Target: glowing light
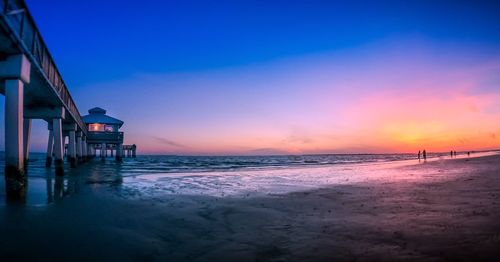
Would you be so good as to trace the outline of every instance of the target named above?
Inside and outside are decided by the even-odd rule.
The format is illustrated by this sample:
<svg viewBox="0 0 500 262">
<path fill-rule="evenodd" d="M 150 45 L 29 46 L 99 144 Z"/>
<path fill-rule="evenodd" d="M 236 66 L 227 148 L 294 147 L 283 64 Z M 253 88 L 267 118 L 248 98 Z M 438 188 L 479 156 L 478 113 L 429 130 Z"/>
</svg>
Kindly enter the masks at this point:
<svg viewBox="0 0 500 262">
<path fill-rule="evenodd" d="M 103 124 L 93 123 L 94 124 L 89 124 L 89 129 L 92 131 L 102 131 L 104 130 L 104 126 Z"/>
</svg>

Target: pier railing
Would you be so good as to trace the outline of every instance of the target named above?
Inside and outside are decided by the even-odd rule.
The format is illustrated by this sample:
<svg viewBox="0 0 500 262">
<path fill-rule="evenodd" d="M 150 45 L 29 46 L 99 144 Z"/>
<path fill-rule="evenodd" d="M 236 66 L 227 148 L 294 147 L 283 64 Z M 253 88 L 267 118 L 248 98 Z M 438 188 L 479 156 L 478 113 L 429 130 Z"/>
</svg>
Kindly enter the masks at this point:
<svg viewBox="0 0 500 262">
<path fill-rule="evenodd" d="M 123 143 L 123 139 L 124 137 L 123 132 L 101 132 L 97 131 L 97 132 L 93 131 L 89 131 L 87 134 L 87 142 L 90 143 L 103 143 L 101 142 L 110 143 Z"/>
<path fill-rule="evenodd" d="M 81 118 L 81 116 L 57 67 L 36 25 L 23 0 L 0 0 L 0 17 L 7 26 L 11 34 L 24 53 L 30 61 L 32 67 L 35 66 L 50 85 L 54 92 L 61 100 L 66 108 L 75 120 L 84 133 L 87 133 L 87 129 Z"/>
</svg>

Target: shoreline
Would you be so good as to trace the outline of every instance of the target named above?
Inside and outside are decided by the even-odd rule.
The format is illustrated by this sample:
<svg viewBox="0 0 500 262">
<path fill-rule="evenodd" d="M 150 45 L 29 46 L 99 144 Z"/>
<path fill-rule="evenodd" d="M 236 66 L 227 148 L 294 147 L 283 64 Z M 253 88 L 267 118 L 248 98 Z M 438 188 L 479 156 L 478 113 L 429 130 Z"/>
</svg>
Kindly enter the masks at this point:
<svg viewBox="0 0 500 262">
<path fill-rule="evenodd" d="M 447 158 L 450 156 L 443 156 L 429 157 L 426 161 L 422 160 L 416 163 L 418 160 L 417 156 L 413 159 L 389 160 L 376 161 L 356 162 L 348 163 L 344 162 L 336 163 L 314 164 L 303 164 L 284 166 L 275 166 L 253 167 L 244 167 L 232 169 L 211 170 L 203 171 L 188 171 L 180 172 L 176 171 L 160 172 L 156 172 L 141 174 L 134 174 L 129 176 L 145 176 L 162 174 L 166 176 L 173 175 L 177 175 L 181 176 L 186 175 L 195 175 L 200 174 L 200 176 L 211 174 L 216 174 L 221 173 L 225 174 L 230 173 L 245 173 L 256 172 L 277 171 L 298 170 L 303 169 L 305 170 L 315 168 L 329 168 L 334 167 L 357 166 L 391 165 L 406 165 L 423 164 L 426 162 L 430 162 L 442 160 L 469 159 L 500 154 L 500 151 L 496 150 L 491 150 L 489 151 L 475 151 L 475 153 L 470 156 L 463 154 L 458 155 L 452 158 Z M 351 154 L 354 155 L 372 155 L 370 154 Z M 376 154 L 379 155 L 392 155 L 390 154 Z M 160 156 L 159 154 L 154 156 Z"/>
</svg>

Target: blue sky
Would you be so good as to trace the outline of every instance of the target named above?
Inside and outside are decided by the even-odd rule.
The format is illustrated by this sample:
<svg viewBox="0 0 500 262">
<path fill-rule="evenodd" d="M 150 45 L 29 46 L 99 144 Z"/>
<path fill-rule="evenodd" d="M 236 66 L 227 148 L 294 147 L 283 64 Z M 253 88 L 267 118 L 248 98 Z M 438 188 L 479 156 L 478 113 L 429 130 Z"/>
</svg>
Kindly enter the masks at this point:
<svg viewBox="0 0 500 262">
<path fill-rule="evenodd" d="M 435 1 L 109 1 L 42 1 L 26 0 L 31 12 L 52 54 L 82 113 L 92 106 L 100 106 L 124 121 L 129 141 L 143 146 L 147 152 L 196 154 L 253 152 L 265 149 L 271 152 L 293 153 L 354 151 L 413 150 L 407 145 L 394 144 L 388 149 L 365 138 L 354 137 L 350 140 L 363 140 L 362 144 L 338 143 L 321 138 L 326 132 L 336 137 L 346 133 L 335 133 L 338 127 L 345 126 L 345 132 L 361 132 L 362 123 L 333 116 L 329 108 L 320 108 L 318 104 L 341 104 L 348 108 L 364 96 L 370 96 L 375 86 L 394 85 L 391 92 L 406 92 L 409 87 L 389 77 L 398 68 L 410 68 L 402 73 L 406 82 L 413 82 L 428 76 L 436 81 L 459 82 L 464 79 L 474 79 L 475 83 L 461 89 L 462 94 L 491 92 L 497 95 L 498 69 L 488 65 L 498 62 L 500 42 L 500 8 L 497 2 Z M 37 123 L 34 132 L 34 150 L 42 151 L 45 143 L 43 123 Z M 438 78 L 431 69 L 440 70 L 436 74 L 450 75 L 467 70 L 475 71 L 473 78 L 468 76 Z M 481 133 L 497 133 L 497 127 L 485 126 Z M 438 88 L 433 81 L 417 89 Z M 496 105 L 487 105 L 487 111 L 496 113 Z M 476 142 L 478 147 L 490 147 L 495 145 Z M 329 101 L 321 101 L 328 93 L 334 94 Z M 357 78 L 375 81 L 360 84 Z M 163 147 L 153 147 L 160 141 L 165 142 Z M 418 134 L 423 139 L 435 134 Z M 459 136 L 473 136 L 470 130 Z M 221 134 L 231 138 L 221 142 Z M 116 98 L 106 98 L 98 94 L 103 93 Z M 453 90 L 454 86 L 446 86 L 445 90 Z M 140 130 L 146 126 L 152 130 Z"/>
<path fill-rule="evenodd" d="M 468 3 L 464 1 L 161 1 L 54 1 L 27 1 L 28 4 L 67 81 L 78 87 L 84 83 L 114 79 L 139 72 L 162 72 L 199 70 L 242 65 L 288 57 L 348 48 L 397 36 L 422 35 L 434 40 L 475 44 L 479 42 L 496 47 L 500 41 L 499 3 Z"/>
</svg>

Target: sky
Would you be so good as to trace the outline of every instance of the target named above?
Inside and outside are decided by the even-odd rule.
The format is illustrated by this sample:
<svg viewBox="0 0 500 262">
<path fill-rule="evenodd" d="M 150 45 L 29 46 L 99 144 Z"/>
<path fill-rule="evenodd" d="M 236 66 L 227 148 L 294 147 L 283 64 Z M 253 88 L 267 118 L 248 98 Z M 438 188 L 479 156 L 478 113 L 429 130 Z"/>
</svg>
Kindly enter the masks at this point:
<svg viewBox="0 0 500 262">
<path fill-rule="evenodd" d="M 145 154 L 218 155 L 345 153 L 381 153 L 429 151 L 500 149 L 500 5 L 494 1 L 245 1 L 100 1 L 26 0 L 28 6 L 81 113 L 86 114 L 88 109 L 97 106 L 107 109 L 108 114 L 124 121 L 125 143 L 137 143 L 139 152 Z M 34 121 L 31 150 L 43 152 L 46 147 L 47 135 L 46 124 L 42 121 Z M 0 146 L 4 144 L 3 125 Z"/>
</svg>

